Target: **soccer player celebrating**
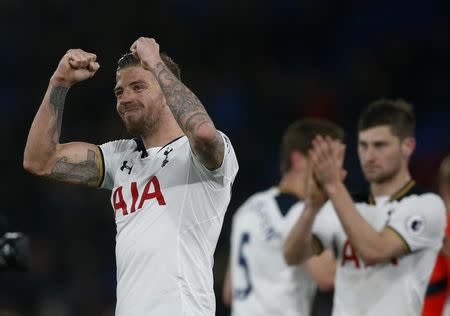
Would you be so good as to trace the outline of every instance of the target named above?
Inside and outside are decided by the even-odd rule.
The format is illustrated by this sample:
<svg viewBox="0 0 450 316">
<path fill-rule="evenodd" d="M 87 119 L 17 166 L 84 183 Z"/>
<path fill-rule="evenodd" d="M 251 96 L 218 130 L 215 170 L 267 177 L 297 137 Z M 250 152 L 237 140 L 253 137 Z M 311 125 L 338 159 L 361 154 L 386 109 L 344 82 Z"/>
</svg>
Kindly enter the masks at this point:
<svg viewBox="0 0 450 316">
<path fill-rule="evenodd" d="M 317 119 L 303 119 L 295 122 L 288 127 L 283 136 L 281 147 L 281 167 L 282 177 L 278 186 L 252 195 L 237 211 L 233 218 L 229 266 L 223 292 L 225 304 L 231 304 L 232 316 L 273 315 L 281 316 L 286 315 L 310 316 L 311 307 L 317 284 L 323 290 L 331 289 L 334 281 L 335 263 L 332 252 L 328 251 L 319 257 L 310 259 L 301 266 L 288 267 L 283 258 L 283 244 L 287 235 L 303 209 L 303 200 L 306 194 L 305 183 L 311 163 L 307 155 L 312 146 L 312 142 L 316 134 L 327 135 L 338 143 L 342 142 L 344 133 L 340 127 L 328 121 Z"/>
<path fill-rule="evenodd" d="M 360 116 L 358 130 L 358 153 L 364 174 L 370 185 L 370 192 L 351 196 L 342 182 L 342 170 L 338 163 L 336 150 L 328 138 L 319 136 L 315 139 L 310 153 L 314 172 L 305 208 L 289 235 L 284 248 L 285 258 L 289 264 L 297 264 L 309 257 L 335 245 L 338 251 L 333 316 L 382 316 L 420 315 L 427 283 L 443 240 L 446 221 L 444 204 L 437 194 L 425 192 L 417 187 L 408 170 L 408 164 L 415 147 L 414 133 L 415 121 L 412 106 L 401 100 L 381 100 L 370 105 Z M 321 209 L 327 197 L 330 201 Z"/>
<path fill-rule="evenodd" d="M 178 65 L 159 51 L 159 46 L 154 39 L 140 37 L 130 48 L 131 52 L 119 59 L 114 90 L 117 101 L 117 111 L 129 132 L 140 137 L 136 140 L 117 140 L 99 146 L 80 142 L 59 144 L 64 103 L 67 92 L 74 84 L 92 77 L 99 68 L 95 55 L 79 49 L 70 50 L 64 55 L 50 80 L 49 86 L 31 127 L 24 154 L 24 167 L 32 173 L 61 181 L 98 187 L 112 190 L 111 200 L 117 228 L 116 245 L 117 277 L 117 316 L 167 315 L 210 316 L 215 315 L 215 302 L 212 271 L 213 255 L 231 193 L 231 186 L 239 167 L 232 145 L 226 136 L 217 130 L 200 101 L 180 80 Z"/>
</svg>

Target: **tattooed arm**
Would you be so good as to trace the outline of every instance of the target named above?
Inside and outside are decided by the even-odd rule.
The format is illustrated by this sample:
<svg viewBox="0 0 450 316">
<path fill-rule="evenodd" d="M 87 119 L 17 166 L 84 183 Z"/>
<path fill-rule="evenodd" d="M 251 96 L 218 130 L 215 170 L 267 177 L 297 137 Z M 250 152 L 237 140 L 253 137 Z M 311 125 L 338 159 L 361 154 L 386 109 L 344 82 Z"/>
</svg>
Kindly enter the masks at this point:
<svg viewBox="0 0 450 316">
<path fill-rule="evenodd" d="M 25 148 L 23 165 L 25 169 L 35 174 L 66 182 L 97 186 L 101 179 L 101 155 L 96 145 L 80 142 L 63 144 L 59 143 L 65 98 L 70 87 L 77 82 L 84 80 L 94 75 L 98 67 L 95 55 L 79 50 L 69 50 L 61 60 L 57 69 L 50 80 L 50 83 L 41 105 L 35 117 L 30 130 Z"/>
<path fill-rule="evenodd" d="M 154 39 L 144 38 L 140 38 L 131 46 L 131 52 L 140 60 L 143 67 L 151 71 L 156 78 L 165 96 L 167 103 L 180 127 L 189 139 L 192 149 L 199 159 L 208 169 L 213 170 L 221 166 L 224 155 L 224 147 L 223 138 L 217 130 L 202 104 L 192 91 L 191 91 L 171 72 L 161 59 L 159 52 L 159 46 Z"/>
<path fill-rule="evenodd" d="M 167 103 L 179 125 L 187 136 L 195 153 L 206 167 L 212 170 L 220 167 L 223 159 L 224 151 L 223 138 L 216 129 L 211 119 L 203 106 L 197 97 L 179 80 L 174 76 L 163 62 L 159 62 L 153 69 L 153 70 L 166 98 Z"/>
</svg>

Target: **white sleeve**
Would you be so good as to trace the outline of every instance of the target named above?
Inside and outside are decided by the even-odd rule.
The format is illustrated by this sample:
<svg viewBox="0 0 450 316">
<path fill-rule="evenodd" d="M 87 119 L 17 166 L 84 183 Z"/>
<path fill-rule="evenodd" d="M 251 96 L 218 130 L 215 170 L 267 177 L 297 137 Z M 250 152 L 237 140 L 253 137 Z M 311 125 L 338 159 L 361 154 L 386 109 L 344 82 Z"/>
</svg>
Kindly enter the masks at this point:
<svg viewBox="0 0 450 316">
<path fill-rule="evenodd" d="M 103 161 L 103 179 L 99 187 L 100 188 L 107 189 L 111 190 L 114 186 L 114 177 L 117 170 L 119 168 L 120 160 L 122 157 L 125 146 L 129 145 L 129 140 L 117 140 L 105 143 L 99 146 Z"/>
<path fill-rule="evenodd" d="M 445 232 L 446 222 L 446 213 L 444 204 L 440 197 L 432 193 L 429 193 L 418 196 L 411 196 L 400 202 L 397 209 L 395 209 L 386 225 L 396 231 L 404 240 L 412 252 L 429 247 L 437 249 L 441 248 Z"/>
<path fill-rule="evenodd" d="M 335 241 L 336 232 L 340 224 L 332 204 L 329 200 L 322 208 L 317 215 L 315 220 L 313 224 L 312 231 L 313 235 L 320 241 L 324 249 L 333 249 L 334 239 Z"/>
<path fill-rule="evenodd" d="M 227 136 L 223 133 L 219 131 L 219 132 L 223 139 L 224 147 L 224 155 L 223 160 L 220 167 L 214 170 L 210 170 L 205 167 L 199 160 L 195 154 L 191 149 L 192 155 L 192 160 L 195 167 L 203 178 L 204 176 L 214 187 L 218 186 L 219 188 L 222 187 L 231 186 L 234 180 L 237 173 L 239 167 L 235 153 L 232 145 L 230 141 Z"/>
</svg>

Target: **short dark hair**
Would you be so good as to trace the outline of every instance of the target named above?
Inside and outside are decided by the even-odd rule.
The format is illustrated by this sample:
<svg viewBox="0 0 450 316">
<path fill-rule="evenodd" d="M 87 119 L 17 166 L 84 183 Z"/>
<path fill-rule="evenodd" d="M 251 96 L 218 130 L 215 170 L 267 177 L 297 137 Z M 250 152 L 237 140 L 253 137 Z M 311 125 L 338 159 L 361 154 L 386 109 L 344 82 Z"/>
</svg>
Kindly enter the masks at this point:
<svg viewBox="0 0 450 316">
<path fill-rule="evenodd" d="M 358 124 L 358 131 L 362 131 L 374 127 L 385 125 L 389 126 L 392 133 L 401 139 L 414 136 L 416 121 L 414 111 L 412 105 L 402 99 L 389 100 L 387 99 L 382 99 L 372 103 L 364 110 L 360 116 Z"/>
<path fill-rule="evenodd" d="M 316 135 L 328 136 L 335 140 L 344 141 L 344 132 L 342 128 L 333 122 L 324 119 L 314 118 L 306 118 L 304 119 L 298 120 L 291 124 L 285 131 L 282 138 L 281 147 L 281 172 L 284 173 L 290 169 L 291 165 L 290 156 L 293 151 L 298 151 L 307 156 L 309 150 L 312 148 L 312 142 Z"/>
<path fill-rule="evenodd" d="M 446 183 L 444 184 L 450 185 L 450 155 L 448 155 L 442 162 L 440 166 L 439 175 L 439 179 L 441 183 Z"/>
<path fill-rule="evenodd" d="M 135 56 L 131 53 L 127 53 L 123 55 L 122 55 L 120 59 L 118 60 L 117 65 L 117 71 L 127 67 L 132 66 L 140 65 L 140 61 L 134 57 Z M 160 56 L 165 65 L 167 66 L 174 76 L 181 80 L 181 72 L 180 68 L 176 62 L 164 52 L 163 51 L 160 55 Z"/>
</svg>

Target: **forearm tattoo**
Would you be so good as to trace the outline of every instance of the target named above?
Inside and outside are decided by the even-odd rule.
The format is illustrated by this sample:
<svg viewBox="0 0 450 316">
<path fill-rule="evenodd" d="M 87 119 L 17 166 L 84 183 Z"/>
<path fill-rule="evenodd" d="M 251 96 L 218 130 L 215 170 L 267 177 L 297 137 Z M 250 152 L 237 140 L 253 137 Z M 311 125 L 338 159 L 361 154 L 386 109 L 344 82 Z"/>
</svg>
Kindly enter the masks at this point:
<svg viewBox="0 0 450 316">
<path fill-rule="evenodd" d="M 156 77 L 162 89 L 168 104 L 175 118 L 183 130 L 188 133 L 193 133 L 197 127 L 206 122 L 212 122 L 205 109 L 198 98 L 180 81 L 174 76 L 163 62 L 156 65 Z"/>
<path fill-rule="evenodd" d="M 168 104 L 176 120 L 181 128 L 188 136 L 195 135 L 199 127 L 203 124 L 209 124 L 213 125 L 213 123 L 200 101 L 193 92 L 188 89 L 180 80 L 174 76 L 163 62 L 157 64 L 154 72 L 157 80 L 166 98 Z M 198 144 L 197 153 L 206 166 L 212 168 L 216 168 L 218 163 L 222 160 L 224 149 L 222 145 L 223 139 L 217 131 L 215 137 L 208 142 Z"/>
<path fill-rule="evenodd" d="M 63 112 L 65 100 L 69 88 L 61 86 L 57 86 L 52 89 L 50 95 L 50 106 L 53 112 L 54 116 L 53 124 L 49 130 L 49 138 L 54 146 L 59 142 L 60 135 L 62 122 Z"/>
<path fill-rule="evenodd" d="M 53 167 L 49 177 L 56 180 L 66 181 L 83 184 L 90 185 L 96 185 L 100 176 L 100 170 L 97 163 L 96 155 L 94 151 L 87 149 L 87 155 L 86 160 L 76 163 L 69 162 L 67 157 L 60 157 L 56 162 Z"/>
</svg>

